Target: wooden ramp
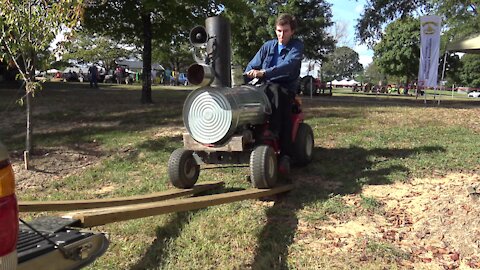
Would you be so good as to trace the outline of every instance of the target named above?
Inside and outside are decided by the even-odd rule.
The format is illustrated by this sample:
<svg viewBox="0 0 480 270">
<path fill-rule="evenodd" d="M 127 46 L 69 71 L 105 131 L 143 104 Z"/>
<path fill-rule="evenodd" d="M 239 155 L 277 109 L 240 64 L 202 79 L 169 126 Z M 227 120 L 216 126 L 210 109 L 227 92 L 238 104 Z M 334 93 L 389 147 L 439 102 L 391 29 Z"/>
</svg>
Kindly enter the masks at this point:
<svg viewBox="0 0 480 270">
<path fill-rule="evenodd" d="M 49 211 L 68 211 L 82 209 L 87 209 L 119 206 L 139 204 L 166 200 L 199 193 L 205 191 L 217 188 L 223 185 L 225 183 L 220 181 L 221 182 L 210 182 L 200 183 L 189 189 L 177 189 L 154 193 L 146 195 L 142 195 L 126 197 L 101 199 L 83 200 L 50 201 L 21 201 L 18 203 L 20 212 Z"/>
<path fill-rule="evenodd" d="M 290 184 L 270 189 L 251 189 L 240 191 L 182 199 L 159 202 L 154 202 L 131 205 L 103 208 L 66 213 L 63 217 L 78 220 L 80 221 L 79 227 L 91 227 L 103 225 L 110 223 L 151 216 L 176 212 L 180 212 L 198 209 L 216 205 L 239 201 L 249 199 L 255 199 L 286 192 L 294 188 L 294 184 Z"/>
</svg>

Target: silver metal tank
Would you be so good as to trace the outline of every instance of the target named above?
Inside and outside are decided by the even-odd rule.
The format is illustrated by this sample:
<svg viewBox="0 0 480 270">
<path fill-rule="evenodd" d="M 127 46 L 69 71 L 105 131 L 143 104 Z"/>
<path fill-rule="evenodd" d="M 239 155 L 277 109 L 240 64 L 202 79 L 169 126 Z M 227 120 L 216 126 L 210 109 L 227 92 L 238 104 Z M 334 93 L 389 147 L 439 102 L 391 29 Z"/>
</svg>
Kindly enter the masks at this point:
<svg viewBox="0 0 480 270">
<path fill-rule="evenodd" d="M 221 144 L 228 140 L 234 134 L 246 125 L 264 124 L 268 115 L 272 113 L 271 105 L 262 87 L 244 85 L 239 87 L 229 88 L 219 88 L 211 87 L 201 88 L 192 92 L 187 98 L 184 104 L 183 112 L 184 124 L 193 139 L 202 144 Z"/>
</svg>

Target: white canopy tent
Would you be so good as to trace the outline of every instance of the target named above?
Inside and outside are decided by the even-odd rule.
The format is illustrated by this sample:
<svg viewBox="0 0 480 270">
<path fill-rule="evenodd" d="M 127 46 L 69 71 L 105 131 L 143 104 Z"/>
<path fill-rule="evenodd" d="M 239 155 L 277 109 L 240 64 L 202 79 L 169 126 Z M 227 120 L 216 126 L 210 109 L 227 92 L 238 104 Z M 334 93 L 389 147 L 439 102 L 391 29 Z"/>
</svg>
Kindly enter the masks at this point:
<svg viewBox="0 0 480 270">
<path fill-rule="evenodd" d="M 342 87 L 352 87 L 361 83 L 357 81 L 356 82 L 353 78 L 352 80 L 342 79 L 341 81 L 335 80 L 334 80 L 329 83 L 333 86 Z"/>
<path fill-rule="evenodd" d="M 60 71 L 56 69 L 50 69 L 45 72 L 48 74 L 55 74 Z"/>
<path fill-rule="evenodd" d="M 470 53 L 479 54 L 480 52 L 480 35 L 477 35 L 479 36 L 469 38 L 451 43 L 447 47 L 447 51 L 456 52 Z"/>
</svg>

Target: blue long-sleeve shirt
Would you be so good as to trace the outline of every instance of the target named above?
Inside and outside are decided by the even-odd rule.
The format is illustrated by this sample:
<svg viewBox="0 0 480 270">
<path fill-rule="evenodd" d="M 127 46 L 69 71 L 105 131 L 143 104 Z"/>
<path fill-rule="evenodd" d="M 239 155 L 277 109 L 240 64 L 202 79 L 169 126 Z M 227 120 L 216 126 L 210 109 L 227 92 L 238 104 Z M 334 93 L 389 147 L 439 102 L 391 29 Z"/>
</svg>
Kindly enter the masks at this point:
<svg viewBox="0 0 480 270">
<path fill-rule="evenodd" d="M 303 56 L 304 45 L 302 41 L 296 38 L 292 38 L 280 52 L 278 56 L 276 65 L 272 65 L 272 60 L 274 60 L 275 51 L 278 49 L 278 40 L 275 39 L 265 42 L 247 66 L 245 72 L 255 69 L 259 70 L 262 69 L 266 71 L 264 75 L 266 80 L 272 82 L 277 83 L 281 86 L 286 88 L 293 93 L 297 93 L 298 83 L 298 78 L 300 74 L 301 63 Z"/>
</svg>

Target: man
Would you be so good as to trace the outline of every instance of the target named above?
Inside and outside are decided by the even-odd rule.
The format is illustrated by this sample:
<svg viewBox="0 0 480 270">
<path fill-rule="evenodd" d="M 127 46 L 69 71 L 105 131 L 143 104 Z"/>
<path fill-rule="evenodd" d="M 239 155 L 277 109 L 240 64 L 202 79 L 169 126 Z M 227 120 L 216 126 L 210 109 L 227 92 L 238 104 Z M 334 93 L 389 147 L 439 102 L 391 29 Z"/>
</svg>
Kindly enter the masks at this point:
<svg viewBox="0 0 480 270">
<path fill-rule="evenodd" d="M 91 65 L 88 70 L 88 74 L 90 79 L 90 88 L 94 88 L 92 87 L 98 88 L 98 70 L 96 66 L 95 65 Z"/>
<path fill-rule="evenodd" d="M 254 78 L 259 78 L 279 86 L 278 93 L 278 104 L 274 104 L 272 114 L 270 118 L 270 128 L 274 134 L 279 137 L 281 150 L 279 162 L 279 169 L 281 173 L 288 173 L 290 165 L 290 157 L 292 154 L 292 142 L 291 138 L 292 126 L 292 108 L 295 96 L 298 86 L 298 82 L 303 54 L 304 46 L 302 41 L 293 37 L 297 26 L 296 19 L 292 16 L 288 14 L 280 14 L 276 21 L 275 30 L 277 38 L 264 43 L 260 49 L 246 67 L 245 72 L 245 76 L 250 80 Z M 271 91 L 266 91 L 272 101 L 272 95 Z"/>
</svg>

